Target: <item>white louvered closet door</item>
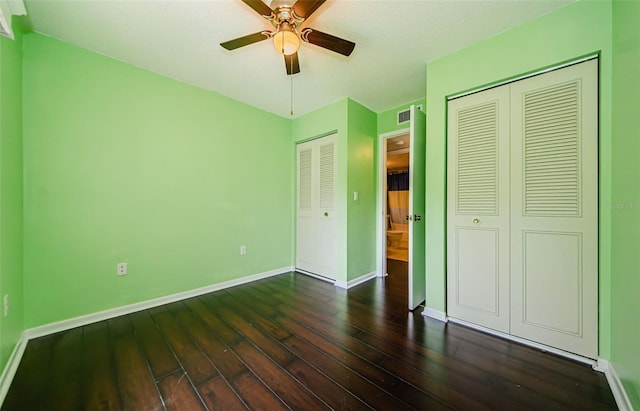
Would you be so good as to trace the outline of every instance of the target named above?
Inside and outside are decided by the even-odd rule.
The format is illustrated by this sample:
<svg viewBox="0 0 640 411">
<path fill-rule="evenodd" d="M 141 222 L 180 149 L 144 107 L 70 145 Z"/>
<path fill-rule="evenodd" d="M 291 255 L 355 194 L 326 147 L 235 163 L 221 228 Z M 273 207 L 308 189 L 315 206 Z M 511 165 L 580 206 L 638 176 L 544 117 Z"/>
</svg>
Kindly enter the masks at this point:
<svg viewBox="0 0 640 411">
<path fill-rule="evenodd" d="M 447 309 L 449 317 L 486 327 L 590 358 L 597 358 L 598 264 L 597 228 L 598 220 L 598 109 L 597 59 L 585 62 L 452 100 L 448 104 Z"/>
<path fill-rule="evenodd" d="M 328 136 L 297 145 L 297 193 L 296 240 L 296 268 L 304 271 L 331 279 L 336 279 L 337 259 L 337 228 L 336 203 L 337 171 L 336 135 L 332 134 Z"/>
<path fill-rule="evenodd" d="M 598 262 L 597 234 L 598 192 L 597 158 L 598 154 L 597 61 L 596 59 L 511 84 L 512 188 L 511 248 L 512 294 L 511 334 L 533 340 L 591 358 L 597 358 Z"/>
<path fill-rule="evenodd" d="M 509 92 L 508 85 L 448 102 L 448 164 L 447 251 L 447 312 L 449 316 L 503 332 L 509 332 L 509 151 L 508 142 L 509 120 Z"/>
</svg>

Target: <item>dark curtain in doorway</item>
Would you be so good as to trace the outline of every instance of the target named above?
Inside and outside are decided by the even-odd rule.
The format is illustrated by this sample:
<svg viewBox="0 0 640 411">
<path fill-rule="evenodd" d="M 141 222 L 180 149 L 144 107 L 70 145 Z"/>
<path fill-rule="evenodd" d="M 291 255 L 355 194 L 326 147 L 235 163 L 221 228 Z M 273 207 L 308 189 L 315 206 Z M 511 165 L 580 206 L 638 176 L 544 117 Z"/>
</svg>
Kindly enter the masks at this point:
<svg viewBox="0 0 640 411">
<path fill-rule="evenodd" d="M 409 191 L 409 172 L 404 172 L 402 173 L 388 174 L 387 183 L 388 191 Z"/>
</svg>

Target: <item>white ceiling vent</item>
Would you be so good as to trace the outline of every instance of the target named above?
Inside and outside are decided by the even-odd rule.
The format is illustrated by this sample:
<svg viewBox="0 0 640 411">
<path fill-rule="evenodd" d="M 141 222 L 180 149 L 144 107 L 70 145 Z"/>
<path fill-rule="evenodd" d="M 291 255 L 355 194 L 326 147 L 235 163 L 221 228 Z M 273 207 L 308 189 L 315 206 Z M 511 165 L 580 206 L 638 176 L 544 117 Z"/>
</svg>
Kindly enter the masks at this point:
<svg viewBox="0 0 640 411">
<path fill-rule="evenodd" d="M 24 6 L 23 0 L 0 0 L 0 35 L 7 37 L 14 40 L 14 35 L 11 24 L 12 16 L 17 15 L 26 15 L 26 10 Z"/>
<path fill-rule="evenodd" d="M 5 18 L 4 14 L 0 8 L 0 35 L 13 39 L 14 37 L 13 33 L 10 26 Z"/>
<path fill-rule="evenodd" d="M 406 108 L 408 109 L 401 111 L 397 113 L 397 124 L 399 125 L 407 123 L 410 121 L 410 108 Z M 416 106 L 418 110 L 422 111 L 422 106 L 421 104 Z"/>
</svg>

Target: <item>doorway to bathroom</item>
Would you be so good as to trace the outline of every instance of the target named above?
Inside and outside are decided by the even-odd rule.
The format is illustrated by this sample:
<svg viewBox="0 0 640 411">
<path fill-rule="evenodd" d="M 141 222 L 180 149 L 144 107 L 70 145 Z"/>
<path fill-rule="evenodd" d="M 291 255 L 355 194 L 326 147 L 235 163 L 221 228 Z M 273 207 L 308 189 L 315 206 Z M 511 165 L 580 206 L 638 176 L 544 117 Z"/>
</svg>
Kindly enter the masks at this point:
<svg viewBox="0 0 640 411">
<path fill-rule="evenodd" d="M 423 218 L 425 209 L 425 190 L 426 124 L 425 114 L 413 104 L 410 108 L 409 128 L 379 135 L 378 144 L 378 214 L 377 231 L 378 257 L 377 272 L 380 277 L 394 276 L 406 278 L 407 288 L 407 308 L 412 311 L 419 307 L 424 301 L 426 292 L 425 269 L 425 222 Z"/>
<path fill-rule="evenodd" d="M 408 276 L 409 251 L 408 246 L 409 222 L 407 218 L 409 214 L 409 181 L 410 177 L 409 160 L 410 146 L 409 133 L 385 139 L 385 150 L 386 156 L 385 161 L 386 191 L 385 195 L 386 199 L 385 243 L 387 275 Z"/>
</svg>

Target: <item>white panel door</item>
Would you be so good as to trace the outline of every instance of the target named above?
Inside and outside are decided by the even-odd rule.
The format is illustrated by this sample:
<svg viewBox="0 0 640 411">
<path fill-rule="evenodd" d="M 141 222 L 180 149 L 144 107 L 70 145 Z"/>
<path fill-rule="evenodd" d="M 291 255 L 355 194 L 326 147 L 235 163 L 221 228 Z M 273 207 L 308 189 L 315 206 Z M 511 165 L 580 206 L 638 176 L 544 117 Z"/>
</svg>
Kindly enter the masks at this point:
<svg viewBox="0 0 640 411">
<path fill-rule="evenodd" d="M 337 243 L 336 188 L 337 184 L 336 175 L 337 158 L 336 151 L 336 135 L 332 134 L 317 141 L 318 163 L 318 194 L 316 206 L 317 214 L 317 223 L 316 264 L 317 270 L 313 272 L 332 279 L 336 279 L 337 259 Z"/>
<path fill-rule="evenodd" d="M 311 273 L 332 279 L 336 279 L 337 259 L 337 229 L 336 208 L 337 167 L 336 134 L 297 145 L 297 180 L 296 235 L 296 268 Z"/>
<path fill-rule="evenodd" d="M 448 105 L 447 242 L 447 315 L 503 332 L 509 332 L 509 138 L 509 92 L 508 85 L 450 101 Z"/>
<path fill-rule="evenodd" d="M 591 358 L 597 358 L 598 260 L 597 236 L 598 190 L 598 154 L 597 59 L 596 59 L 511 84 L 512 188 L 511 218 L 512 264 L 511 334 L 536 341 Z"/>
<path fill-rule="evenodd" d="M 409 243 L 408 282 L 409 286 L 408 295 L 408 306 L 410 310 L 414 310 L 425 300 L 426 290 L 425 265 L 425 222 L 423 217 L 425 213 L 425 190 L 426 148 L 426 116 L 413 104 L 410 109 L 410 168 L 409 231 Z"/>
</svg>

